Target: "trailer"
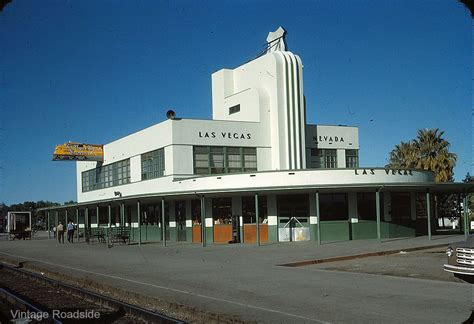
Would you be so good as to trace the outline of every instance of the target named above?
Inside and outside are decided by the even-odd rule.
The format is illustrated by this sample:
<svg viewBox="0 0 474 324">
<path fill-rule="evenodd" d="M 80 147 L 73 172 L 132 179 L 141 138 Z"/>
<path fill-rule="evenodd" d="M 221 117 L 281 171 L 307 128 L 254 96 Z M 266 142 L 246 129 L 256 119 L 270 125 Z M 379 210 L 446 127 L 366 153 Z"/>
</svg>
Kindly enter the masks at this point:
<svg viewBox="0 0 474 324">
<path fill-rule="evenodd" d="M 31 212 L 17 211 L 19 212 L 8 212 L 7 217 L 7 222 L 6 231 L 9 235 L 10 240 L 19 239 L 26 239 L 31 238 Z"/>
</svg>

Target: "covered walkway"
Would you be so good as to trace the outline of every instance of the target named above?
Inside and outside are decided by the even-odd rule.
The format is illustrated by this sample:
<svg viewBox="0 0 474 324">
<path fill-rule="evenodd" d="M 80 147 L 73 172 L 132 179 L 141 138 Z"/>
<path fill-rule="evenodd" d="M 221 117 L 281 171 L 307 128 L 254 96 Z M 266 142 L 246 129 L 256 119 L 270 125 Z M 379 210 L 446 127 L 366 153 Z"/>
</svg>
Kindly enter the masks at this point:
<svg viewBox="0 0 474 324">
<path fill-rule="evenodd" d="M 254 188 L 247 192 L 243 189 L 217 192 L 196 192 L 192 194 L 171 193 L 167 195 L 145 195 L 125 197 L 118 191 L 114 199 L 96 201 L 41 209 L 47 220 L 48 228 L 71 221 L 77 225 L 76 237 L 88 241 L 94 238 L 109 242 L 120 233 L 128 236 L 128 240 L 140 244 L 144 242 L 165 242 L 187 241 L 201 244 L 238 242 L 258 245 L 278 242 L 311 240 L 319 243 L 326 242 L 366 239 L 386 239 L 427 235 L 430 240 L 434 234 L 458 233 L 469 234 L 470 228 L 467 205 L 468 197 L 473 192 L 473 185 L 468 183 L 394 183 L 389 184 L 340 185 L 333 186 L 278 188 Z M 447 217 L 457 224 L 456 228 L 441 227 Z M 441 209 L 441 201 L 450 199 L 451 210 Z"/>
</svg>

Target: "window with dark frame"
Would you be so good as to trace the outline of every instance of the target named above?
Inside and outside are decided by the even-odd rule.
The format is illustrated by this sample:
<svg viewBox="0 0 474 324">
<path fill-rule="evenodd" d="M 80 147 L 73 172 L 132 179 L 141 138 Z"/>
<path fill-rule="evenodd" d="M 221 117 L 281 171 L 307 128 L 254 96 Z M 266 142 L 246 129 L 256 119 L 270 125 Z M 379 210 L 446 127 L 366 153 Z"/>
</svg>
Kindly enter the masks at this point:
<svg viewBox="0 0 474 324">
<path fill-rule="evenodd" d="M 107 165 L 103 165 L 93 169 L 82 172 L 82 192 L 87 192 L 125 184 L 130 183 L 130 159 L 126 159 L 124 160 L 115 162 Z"/>
<path fill-rule="evenodd" d="M 337 149 L 323 149 L 311 148 L 310 167 L 311 168 L 326 169 L 337 168 Z"/>
<path fill-rule="evenodd" d="M 164 176 L 165 168 L 165 158 L 164 149 L 160 147 L 160 149 L 148 152 L 141 155 L 141 179 L 144 180 L 152 179 Z"/>
<path fill-rule="evenodd" d="M 193 146 L 194 174 L 220 174 L 231 173 L 250 172 L 257 171 L 257 159 L 256 148 L 242 147 L 202 146 Z"/>
<path fill-rule="evenodd" d="M 345 151 L 346 159 L 346 168 L 358 168 L 359 164 L 358 157 L 358 150 L 347 150 Z"/>
</svg>

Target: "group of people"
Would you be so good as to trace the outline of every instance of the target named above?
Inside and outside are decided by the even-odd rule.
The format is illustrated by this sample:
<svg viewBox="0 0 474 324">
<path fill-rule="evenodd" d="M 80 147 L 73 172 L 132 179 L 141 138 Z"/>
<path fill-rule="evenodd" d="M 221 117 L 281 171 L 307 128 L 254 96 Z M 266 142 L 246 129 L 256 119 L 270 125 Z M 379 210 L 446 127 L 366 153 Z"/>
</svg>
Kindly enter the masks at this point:
<svg viewBox="0 0 474 324">
<path fill-rule="evenodd" d="M 53 227 L 53 233 L 54 237 L 57 237 L 59 243 L 64 243 L 64 234 L 65 230 L 67 230 L 67 239 L 69 243 L 73 243 L 73 240 L 75 228 L 75 224 L 70 220 L 66 226 L 66 228 L 64 226 L 61 221 L 56 227 Z"/>
</svg>

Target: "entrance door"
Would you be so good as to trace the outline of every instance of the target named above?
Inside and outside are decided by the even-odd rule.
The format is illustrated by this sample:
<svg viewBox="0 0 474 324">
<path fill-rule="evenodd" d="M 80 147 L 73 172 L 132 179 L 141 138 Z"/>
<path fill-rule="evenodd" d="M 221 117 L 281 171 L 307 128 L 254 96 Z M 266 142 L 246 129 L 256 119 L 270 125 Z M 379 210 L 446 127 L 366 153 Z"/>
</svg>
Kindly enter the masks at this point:
<svg viewBox="0 0 474 324">
<path fill-rule="evenodd" d="M 185 201 L 176 201 L 175 206 L 176 223 L 177 229 L 177 240 L 180 241 L 186 241 L 186 208 Z"/>
<path fill-rule="evenodd" d="M 277 196 L 277 202 L 279 221 L 278 237 L 280 242 L 291 241 L 307 241 L 310 239 L 309 222 L 309 206 L 308 195 L 290 195 L 286 196 Z"/>
</svg>

